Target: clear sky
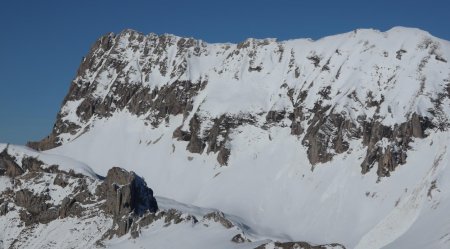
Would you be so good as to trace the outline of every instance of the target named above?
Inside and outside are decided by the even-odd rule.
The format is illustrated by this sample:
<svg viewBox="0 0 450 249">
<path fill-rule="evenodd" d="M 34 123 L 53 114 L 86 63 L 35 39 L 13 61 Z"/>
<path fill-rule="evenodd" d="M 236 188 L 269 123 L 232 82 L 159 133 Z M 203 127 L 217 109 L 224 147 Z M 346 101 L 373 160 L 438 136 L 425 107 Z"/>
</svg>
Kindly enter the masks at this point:
<svg viewBox="0 0 450 249">
<path fill-rule="evenodd" d="M 415 0 L 391 1 L 381 0 L 374 1 L 352 0 L 345 1 L 257 0 L 225 0 L 221 1 L 191 0 L 126 1 L 100 0 L 55 1 L 51 0 L 35 1 L 14 0 L 1 2 L 0 8 L 0 142 L 23 144 L 29 140 L 37 140 L 49 134 L 62 101 L 81 60 L 98 37 L 108 32 L 118 32 L 129 27 L 144 33 L 171 33 L 181 36 L 195 37 L 210 42 L 238 42 L 250 37 L 261 38 L 272 37 L 280 39 L 303 38 L 307 37 L 315 39 L 329 35 L 346 32 L 359 28 L 374 28 L 384 31 L 395 26 L 416 27 L 425 30 L 438 37 L 450 40 L 450 0 Z"/>
</svg>

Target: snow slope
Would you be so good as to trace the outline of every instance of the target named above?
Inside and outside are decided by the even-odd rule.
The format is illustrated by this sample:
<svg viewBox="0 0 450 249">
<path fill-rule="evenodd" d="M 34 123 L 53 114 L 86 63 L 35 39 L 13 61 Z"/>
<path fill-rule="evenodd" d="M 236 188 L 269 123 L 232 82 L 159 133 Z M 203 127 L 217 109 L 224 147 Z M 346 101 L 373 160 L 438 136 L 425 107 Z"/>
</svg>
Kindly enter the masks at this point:
<svg viewBox="0 0 450 249">
<path fill-rule="evenodd" d="M 0 143 L 0 152 L 6 150 L 8 154 L 12 155 L 17 159 L 17 163 L 21 166 L 22 159 L 25 157 L 33 157 L 45 163 L 47 166 L 58 165 L 59 170 L 62 170 L 68 172 L 72 170 L 76 173 L 82 174 L 90 177 L 95 179 L 99 177 L 97 175 L 93 169 L 84 163 L 68 157 L 45 153 L 46 152 L 39 152 L 25 146 L 13 145 L 8 144 Z"/>
<path fill-rule="evenodd" d="M 96 174 L 76 175 L 67 172 L 88 168 L 87 166 L 64 157 L 45 154 L 19 146 L 1 144 L 2 153 L 8 153 L 12 159 L 2 154 L 1 163 L 21 162 L 23 158 L 33 157 L 39 160 L 43 159 L 44 164 L 38 168 L 30 169 L 17 176 L 0 175 L 0 226 L 4 229 L 0 236 L 0 248 L 97 248 L 102 245 L 111 248 L 146 248 L 149 244 L 154 248 L 254 248 L 272 241 L 268 238 L 254 233 L 252 229 L 243 223 L 241 218 L 224 214 L 216 209 L 207 209 L 185 204 L 169 199 L 161 197 L 157 199 L 159 209 L 155 214 L 146 213 L 131 222 L 139 222 L 143 219 L 155 219 L 147 225 L 143 225 L 137 230 L 138 238 L 135 233 L 129 232 L 119 238 L 115 235 L 111 238 L 106 236 L 111 229 L 116 229 L 118 217 L 112 216 L 101 209 L 103 201 L 96 201 L 97 189 L 102 180 L 98 178 Z M 41 213 L 56 209 L 57 217 L 36 222 L 32 218 L 38 216 L 33 207 L 41 207 Z M 47 171 L 47 164 L 50 159 L 58 163 L 58 168 L 68 171 Z M 78 207 L 79 212 L 69 213 L 71 209 L 67 204 Z M 238 234 L 243 241 L 237 242 L 231 240 Z M 24 161 L 20 167 L 30 168 L 30 163 Z M 58 177 L 66 183 L 55 181 Z M 44 206 L 47 204 L 53 206 L 49 208 Z M 63 206 L 69 209 L 59 209 Z M 66 210 L 64 215 L 60 210 Z M 28 192 L 32 194 L 22 194 Z"/>
<path fill-rule="evenodd" d="M 350 248 L 381 248 L 395 242 L 413 248 L 423 248 L 417 239 L 413 232 L 422 233 L 430 230 L 430 226 L 439 228 L 421 242 L 436 248 L 445 248 L 450 242 L 446 238 L 450 224 L 447 207 L 450 195 L 447 188 L 450 171 L 447 166 L 450 160 L 447 146 L 450 136 L 448 132 L 431 133 L 426 139 L 416 141 L 408 154 L 409 162 L 398 169 L 389 177 L 377 182 L 378 176 L 373 172 L 361 176 L 359 165 L 364 152 L 358 142 L 354 141 L 354 152 L 340 155 L 328 163 L 318 166 L 312 171 L 305 152 L 300 145 L 298 139 L 290 135 L 288 128 L 273 128 L 267 131 L 249 126 L 236 131 L 232 146 L 234 150 L 228 167 L 220 167 L 213 156 L 193 154 L 185 150 L 185 142 L 174 141 L 171 137 L 172 131 L 177 126 L 148 129 L 137 117 L 121 112 L 107 121 L 101 122 L 88 133 L 70 143 L 47 152 L 69 156 L 82 160 L 103 173 L 111 166 L 120 166 L 142 174 L 157 194 L 197 206 L 218 208 L 227 213 L 241 217 L 259 234 L 281 240 L 302 240 L 320 244 L 338 242 Z M 430 190 L 434 180 L 438 189 Z M 427 191 L 432 193 L 430 198 Z"/>
</svg>

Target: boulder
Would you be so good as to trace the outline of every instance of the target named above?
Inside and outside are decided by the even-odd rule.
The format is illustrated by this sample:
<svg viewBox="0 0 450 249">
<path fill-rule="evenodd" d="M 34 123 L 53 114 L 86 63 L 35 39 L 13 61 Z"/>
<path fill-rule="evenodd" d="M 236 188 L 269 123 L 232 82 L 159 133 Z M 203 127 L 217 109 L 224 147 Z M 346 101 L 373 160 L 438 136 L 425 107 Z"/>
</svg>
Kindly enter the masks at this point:
<svg viewBox="0 0 450 249">
<path fill-rule="evenodd" d="M 153 191 L 148 187 L 144 180 L 133 172 L 129 172 L 121 168 L 115 167 L 109 170 L 105 179 L 101 185 L 97 189 L 97 195 L 102 199 L 106 199 L 104 206 L 105 213 L 111 214 L 116 217 L 121 217 L 130 214 L 132 211 L 134 214 L 141 215 L 147 211 L 156 212 L 158 208 L 156 200 L 153 196 Z"/>
</svg>

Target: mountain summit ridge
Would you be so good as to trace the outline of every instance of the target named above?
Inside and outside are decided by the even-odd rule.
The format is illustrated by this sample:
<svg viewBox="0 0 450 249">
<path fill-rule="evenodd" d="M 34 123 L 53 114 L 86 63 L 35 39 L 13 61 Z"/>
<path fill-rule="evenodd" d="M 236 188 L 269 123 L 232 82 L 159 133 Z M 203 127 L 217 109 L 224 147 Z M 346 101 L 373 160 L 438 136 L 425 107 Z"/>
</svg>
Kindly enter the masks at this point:
<svg viewBox="0 0 450 249">
<path fill-rule="evenodd" d="M 117 33 L 113 32 L 108 32 L 100 36 L 101 37 L 112 35 L 117 35 L 125 33 L 135 33 L 143 36 L 154 37 L 164 36 L 171 37 L 178 39 L 184 38 L 185 39 L 190 39 L 206 43 L 212 45 L 235 45 L 244 42 L 253 40 L 256 41 L 264 41 L 266 40 L 280 43 L 299 40 L 303 40 L 315 42 L 324 39 L 333 37 L 354 35 L 358 33 L 370 33 L 388 35 L 391 33 L 400 33 L 411 36 L 415 37 L 418 35 L 422 35 L 438 39 L 441 41 L 448 41 L 444 39 L 437 37 L 433 35 L 427 31 L 419 28 L 414 27 L 402 26 L 394 26 L 384 31 L 379 29 L 371 28 L 359 28 L 346 32 L 341 33 L 322 36 L 314 39 L 307 37 L 291 38 L 279 40 L 278 38 L 274 37 L 257 38 L 255 37 L 248 37 L 241 41 L 235 42 L 209 42 L 201 38 L 197 38 L 193 36 L 184 36 L 178 35 L 174 33 L 160 33 L 160 34 L 153 32 L 147 33 L 141 32 L 137 29 L 129 28 L 124 29 Z"/>
</svg>

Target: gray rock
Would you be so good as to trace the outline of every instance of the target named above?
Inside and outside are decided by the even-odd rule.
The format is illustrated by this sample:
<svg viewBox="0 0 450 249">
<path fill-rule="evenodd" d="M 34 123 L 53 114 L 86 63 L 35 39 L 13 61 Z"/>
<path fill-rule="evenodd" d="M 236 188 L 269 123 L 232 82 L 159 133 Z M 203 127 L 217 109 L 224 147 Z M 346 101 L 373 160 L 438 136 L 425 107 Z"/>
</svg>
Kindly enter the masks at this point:
<svg viewBox="0 0 450 249">
<path fill-rule="evenodd" d="M 234 227 L 233 223 L 225 217 L 225 215 L 221 212 L 217 211 L 205 215 L 203 218 L 203 219 L 208 220 L 213 220 L 214 222 L 218 222 L 224 226 L 225 228 L 229 229 L 233 227 Z"/>
<path fill-rule="evenodd" d="M 155 198 L 153 196 L 153 191 L 149 188 L 147 186 L 144 180 L 133 172 L 129 172 L 123 169 L 115 167 L 110 169 L 103 183 L 98 187 L 96 192 L 102 199 L 106 199 L 104 206 L 104 210 L 108 213 L 116 217 L 121 217 L 129 214 L 132 212 L 135 214 L 140 215 L 147 211 L 156 212 L 158 208 Z"/>
<path fill-rule="evenodd" d="M 230 240 L 233 242 L 238 243 L 242 243 L 249 242 L 251 241 L 247 239 L 241 234 L 237 234 Z"/>
<path fill-rule="evenodd" d="M 186 149 L 192 153 L 197 153 L 201 154 L 203 151 L 206 145 L 202 139 L 201 137 L 200 130 L 201 121 L 198 115 L 194 115 L 189 124 L 191 137 Z"/>
<path fill-rule="evenodd" d="M 5 148 L 0 154 L 0 176 L 6 176 L 11 177 L 13 178 L 23 174 L 24 170 L 16 163 L 16 159 L 12 156 L 8 154 L 7 149 L 9 148 Z"/>
<path fill-rule="evenodd" d="M 20 217 L 22 221 L 24 221 L 27 226 L 37 223 L 47 223 L 58 218 L 59 214 L 58 208 L 51 205 L 46 202 L 51 199 L 48 195 L 42 194 L 38 195 L 34 193 L 27 189 L 23 189 L 15 192 L 15 196 L 14 201 L 16 205 L 24 208 L 25 209 L 20 211 Z"/>
<path fill-rule="evenodd" d="M 64 218 L 69 216 L 71 212 L 72 208 L 76 202 L 76 200 L 69 197 L 65 197 L 62 202 L 60 206 L 59 215 L 60 218 Z"/>
<path fill-rule="evenodd" d="M 8 202 L 4 202 L 0 204 L 0 216 L 6 215 L 7 214 L 9 210 L 8 209 Z"/>
<path fill-rule="evenodd" d="M 53 184 L 63 187 L 63 188 L 67 186 L 68 184 L 68 179 L 67 175 L 62 173 L 58 173 L 55 178 L 53 182 Z"/>
<path fill-rule="evenodd" d="M 279 249 L 326 249 L 331 247 L 344 249 L 346 248 L 342 245 L 334 243 L 335 244 L 319 245 L 312 245 L 306 242 L 274 242 L 274 247 L 272 248 Z M 265 249 L 267 245 L 272 243 L 267 243 L 254 248 L 257 249 Z"/>
<path fill-rule="evenodd" d="M 363 144 L 367 146 L 367 154 L 361 166 L 362 170 L 362 173 L 367 173 L 377 162 L 378 166 L 377 173 L 380 176 L 390 176 L 389 172 L 392 172 L 398 165 L 406 163 L 406 155 L 409 145 L 413 138 L 421 138 L 425 137 L 425 130 L 432 128 L 433 124 L 425 117 L 421 117 L 414 113 L 411 116 L 410 120 L 394 127 L 394 128 L 384 126 L 380 123 L 376 121 L 372 122 L 364 122 L 362 134 Z M 378 142 L 384 138 L 386 138 L 390 144 L 385 148 L 381 148 Z"/>
<path fill-rule="evenodd" d="M 286 115 L 286 111 L 269 111 L 266 115 L 266 121 L 269 123 L 277 123 L 284 119 Z"/>
</svg>

